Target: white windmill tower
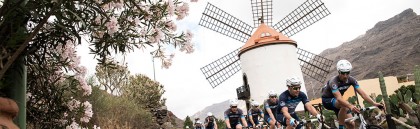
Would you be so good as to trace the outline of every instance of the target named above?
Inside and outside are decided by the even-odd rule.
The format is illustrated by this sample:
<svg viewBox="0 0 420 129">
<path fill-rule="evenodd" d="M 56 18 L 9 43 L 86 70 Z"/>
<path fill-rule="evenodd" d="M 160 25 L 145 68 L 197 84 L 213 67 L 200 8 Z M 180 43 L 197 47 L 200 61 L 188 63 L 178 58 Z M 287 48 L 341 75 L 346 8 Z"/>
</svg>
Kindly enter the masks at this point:
<svg viewBox="0 0 420 129">
<path fill-rule="evenodd" d="M 244 100 L 253 99 L 260 102 L 267 98 L 267 91 L 274 90 L 279 93 L 286 90 L 285 81 L 287 77 L 293 76 L 297 76 L 303 79 L 303 73 L 318 81 L 323 83 L 331 65 L 332 61 L 301 49 L 297 48 L 296 42 L 288 38 L 330 14 L 328 10 L 320 0 L 309 0 L 305 2 L 271 28 L 272 12 L 272 0 L 251 0 L 254 23 L 254 27 L 252 27 L 213 5 L 208 3 L 204 11 L 199 24 L 210 29 L 242 42 L 246 42 L 245 45 L 237 49 L 223 57 L 201 68 L 201 70 L 213 88 L 220 84 L 242 69 L 244 85 L 237 89 L 238 98 Z M 302 91 L 306 93 L 305 84 L 302 84 Z M 259 26 L 252 35 L 253 28 Z"/>
</svg>

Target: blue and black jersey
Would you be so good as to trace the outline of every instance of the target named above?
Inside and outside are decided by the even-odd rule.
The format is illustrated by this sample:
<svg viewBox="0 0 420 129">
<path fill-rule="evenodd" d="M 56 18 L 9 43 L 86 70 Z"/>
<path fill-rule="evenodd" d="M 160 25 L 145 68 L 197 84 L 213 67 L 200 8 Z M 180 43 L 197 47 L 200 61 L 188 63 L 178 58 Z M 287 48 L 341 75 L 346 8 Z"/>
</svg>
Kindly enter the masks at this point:
<svg viewBox="0 0 420 129">
<path fill-rule="evenodd" d="M 355 89 L 359 88 L 359 85 L 356 79 L 351 76 L 345 81 L 341 81 L 338 76 L 334 76 L 331 80 L 329 80 L 324 88 L 325 88 L 322 93 L 322 98 L 334 98 L 336 97 L 332 94 L 334 93 L 338 91 L 339 91 L 342 96 L 346 90 L 351 86 L 354 86 Z"/>
<path fill-rule="evenodd" d="M 281 110 L 283 107 L 287 107 L 289 113 L 294 113 L 297 106 L 301 101 L 304 105 L 308 102 L 309 102 L 307 95 L 303 92 L 300 91 L 297 97 L 292 96 L 288 90 L 287 90 L 280 94 L 279 97 L 279 114 L 284 114 L 281 111 Z"/>
<path fill-rule="evenodd" d="M 268 112 L 266 110 L 267 108 L 271 109 L 271 111 L 273 114 L 274 116 L 277 112 L 278 103 L 278 99 L 277 98 L 275 102 L 274 100 L 274 102 L 269 99 L 268 99 L 264 101 L 264 114 L 265 116 L 269 116 Z"/>
<path fill-rule="evenodd" d="M 263 111 L 261 109 L 257 108 L 255 109 L 250 109 L 248 112 L 248 116 L 252 116 L 252 118 L 254 122 L 254 123 L 258 123 L 259 114 L 261 117 L 263 115 Z"/>
<path fill-rule="evenodd" d="M 230 124 L 239 123 L 241 123 L 241 120 L 239 119 L 244 118 L 245 118 L 243 114 L 243 111 L 242 110 L 238 108 L 236 112 L 232 112 L 232 111 L 230 108 L 228 109 L 224 112 L 224 116 L 225 120 L 228 119 L 229 119 Z"/>
</svg>

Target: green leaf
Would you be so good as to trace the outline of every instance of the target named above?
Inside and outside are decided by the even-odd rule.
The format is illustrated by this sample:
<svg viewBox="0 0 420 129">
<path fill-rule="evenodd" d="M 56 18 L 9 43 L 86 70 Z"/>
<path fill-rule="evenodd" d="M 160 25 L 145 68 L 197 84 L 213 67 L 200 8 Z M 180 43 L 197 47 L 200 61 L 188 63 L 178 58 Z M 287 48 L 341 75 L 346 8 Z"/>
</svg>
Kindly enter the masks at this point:
<svg viewBox="0 0 420 129">
<path fill-rule="evenodd" d="M 404 102 L 410 102 L 412 98 L 412 94 L 411 90 L 407 90 L 405 95 L 404 96 Z"/>
<path fill-rule="evenodd" d="M 378 95 L 375 100 L 377 102 L 381 102 L 383 98 L 383 96 L 382 95 Z"/>
<path fill-rule="evenodd" d="M 392 104 L 393 105 L 397 105 L 398 103 L 398 99 L 396 95 L 394 94 L 390 96 L 390 101 Z"/>
<path fill-rule="evenodd" d="M 400 91 L 397 92 L 398 98 L 400 101 L 403 101 L 403 97 Z"/>
</svg>

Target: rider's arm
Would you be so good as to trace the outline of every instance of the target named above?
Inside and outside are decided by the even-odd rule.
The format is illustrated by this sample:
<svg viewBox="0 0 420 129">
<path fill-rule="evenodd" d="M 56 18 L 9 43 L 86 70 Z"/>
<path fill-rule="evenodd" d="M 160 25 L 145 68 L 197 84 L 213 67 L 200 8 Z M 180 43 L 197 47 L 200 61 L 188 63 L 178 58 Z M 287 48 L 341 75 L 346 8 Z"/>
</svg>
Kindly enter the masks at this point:
<svg viewBox="0 0 420 129">
<path fill-rule="evenodd" d="M 307 103 L 306 102 L 305 107 L 313 116 L 317 116 L 315 115 L 319 114 L 317 110 L 309 103 Z"/>
<path fill-rule="evenodd" d="M 241 118 L 242 122 L 244 125 L 243 127 L 248 127 L 248 125 L 246 121 L 244 116 L 242 114 Z"/>
<path fill-rule="evenodd" d="M 373 105 L 377 102 L 375 102 L 360 88 L 355 88 L 357 92 L 361 95 L 363 99 L 371 104 L 373 104 Z"/>
<path fill-rule="evenodd" d="M 225 119 L 225 123 L 227 127 L 228 128 L 232 128 L 230 125 L 230 123 L 228 115 L 227 116 L 226 111 L 224 115 Z"/>
<path fill-rule="evenodd" d="M 299 95 L 302 99 L 302 101 L 301 101 L 304 105 L 307 110 L 314 116 L 318 115 L 319 114 L 315 108 L 310 104 L 307 96 L 304 92 L 300 92 Z"/>
<path fill-rule="evenodd" d="M 252 113 L 251 115 L 251 110 L 247 113 L 249 113 L 248 116 L 250 122 L 254 127 L 255 124 L 253 120 Z"/>
<path fill-rule="evenodd" d="M 281 108 L 281 110 L 283 114 L 286 119 L 291 119 L 292 118 L 288 111 L 288 107 L 285 106 Z"/>
<path fill-rule="evenodd" d="M 271 108 L 267 107 L 266 106 L 266 110 L 269 115 L 269 116 L 272 120 L 276 120 L 274 117 L 273 112 L 272 114 Z"/>
<path fill-rule="evenodd" d="M 217 125 L 217 121 L 214 117 L 213 120 L 214 129 L 218 129 Z"/>
</svg>

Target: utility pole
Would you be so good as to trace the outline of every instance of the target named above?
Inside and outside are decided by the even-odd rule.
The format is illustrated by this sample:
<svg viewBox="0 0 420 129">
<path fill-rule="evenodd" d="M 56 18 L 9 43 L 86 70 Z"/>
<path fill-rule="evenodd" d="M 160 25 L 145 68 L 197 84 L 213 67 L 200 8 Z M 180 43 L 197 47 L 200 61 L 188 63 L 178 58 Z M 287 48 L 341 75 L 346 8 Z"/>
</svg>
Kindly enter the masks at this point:
<svg viewBox="0 0 420 129">
<path fill-rule="evenodd" d="M 154 81 L 156 81 L 155 76 L 155 70 L 154 57 L 153 52 L 150 52 L 152 58 L 153 68 L 153 73 Z"/>
</svg>

